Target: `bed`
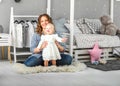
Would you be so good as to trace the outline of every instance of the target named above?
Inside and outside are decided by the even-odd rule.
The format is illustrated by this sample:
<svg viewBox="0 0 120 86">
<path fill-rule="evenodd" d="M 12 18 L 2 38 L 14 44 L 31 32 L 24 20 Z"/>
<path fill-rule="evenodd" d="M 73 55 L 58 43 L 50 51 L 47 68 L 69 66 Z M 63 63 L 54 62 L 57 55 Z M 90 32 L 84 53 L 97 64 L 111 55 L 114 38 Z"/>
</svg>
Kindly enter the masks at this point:
<svg viewBox="0 0 120 86">
<path fill-rule="evenodd" d="M 74 45 L 73 50 L 73 56 L 77 62 L 77 60 L 80 60 L 82 63 L 82 61 L 86 61 L 90 60 L 90 56 L 88 50 L 93 48 L 94 45 L 97 41 L 99 45 L 99 46 L 103 51 L 101 57 L 107 60 L 112 59 L 114 58 L 113 51 L 113 49 L 120 46 L 120 40 L 118 36 L 113 36 L 101 34 L 100 33 L 99 31 L 101 26 L 101 23 L 99 19 L 93 19 L 83 18 L 79 18 L 81 19 L 74 20 L 74 31 L 73 35 L 74 35 L 73 47 Z M 66 37 L 68 38 L 68 42 L 66 43 L 67 47 L 67 48 L 66 52 L 67 50 L 69 53 L 70 48 L 69 50 L 70 42 L 70 21 L 64 18 L 60 18 L 62 19 L 55 20 L 53 21 L 55 25 L 56 31 L 61 34 L 62 37 Z"/>
</svg>

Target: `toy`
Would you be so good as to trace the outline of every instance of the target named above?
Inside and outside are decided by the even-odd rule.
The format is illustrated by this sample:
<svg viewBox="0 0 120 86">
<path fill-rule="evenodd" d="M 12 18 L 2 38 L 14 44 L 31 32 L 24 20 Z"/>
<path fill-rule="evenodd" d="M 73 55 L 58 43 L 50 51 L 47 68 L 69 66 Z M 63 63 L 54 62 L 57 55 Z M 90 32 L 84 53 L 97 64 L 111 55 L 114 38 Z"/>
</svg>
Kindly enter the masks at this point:
<svg viewBox="0 0 120 86">
<path fill-rule="evenodd" d="M 99 49 L 98 43 L 96 42 L 93 49 L 92 50 L 88 50 L 89 54 L 90 52 L 91 62 L 93 64 L 97 64 L 95 65 L 99 64 L 99 60 L 101 59 L 100 56 L 101 58 L 102 49 Z"/>
<path fill-rule="evenodd" d="M 101 59 L 100 58 L 99 63 L 104 64 L 108 63 L 107 62 L 105 59 Z"/>
<path fill-rule="evenodd" d="M 111 16 L 105 15 L 103 16 L 101 16 L 100 19 L 102 25 L 100 29 L 100 33 L 103 34 L 114 36 L 115 35 L 118 33 L 120 33 L 120 31 L 117 27 L 112 21 L 110 17 Z"/>
</svg>

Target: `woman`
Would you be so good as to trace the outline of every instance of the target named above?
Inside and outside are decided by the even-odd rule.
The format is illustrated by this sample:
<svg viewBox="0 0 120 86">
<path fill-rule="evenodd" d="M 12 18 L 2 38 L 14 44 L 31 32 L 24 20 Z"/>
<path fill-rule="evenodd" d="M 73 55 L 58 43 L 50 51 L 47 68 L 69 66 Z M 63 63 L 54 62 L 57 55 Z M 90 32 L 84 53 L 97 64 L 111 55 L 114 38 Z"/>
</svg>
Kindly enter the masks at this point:
<svg viewBox="0 0 120 86">
<path fill-rule="evenodd" d="M 45 29 L 46 25 L 49 23 L 53 23 L 51 17 L 47 14 L 43 14 L 39 16 L 38 19 L 38 24 L 36 29 L 36 33 L 34 34 L 32 38 L 30 50 L 33 54 L 30 56 L 28 58 L 24 63 L 26 66 L 32 67 L 33 66 L 44 65 L 44 62 L 42 56 L 42 49 L 46 47 L 47 43 L 47 41 L 43 42 L 40 48 L 41 49 L 37 48 L 38 44 L 41 39 L 40 38 L 42 37 L 40 37 L 42 34 L 43 29 Z M 57 42 L 56 43 L 56 44 L 58 48 L 61 53 L 60 56 L 61 54 L 61 59 L 60 60 L 56 60 L 56 65 L 59 66 L 66 65 L 70 65 L 72 61 L 72 57 L 69 55 L 63 53 L 65 48 L 65 47 L 61 45 Z M 51 65 L 51 62 L 48 64 Z"/>
</svg>

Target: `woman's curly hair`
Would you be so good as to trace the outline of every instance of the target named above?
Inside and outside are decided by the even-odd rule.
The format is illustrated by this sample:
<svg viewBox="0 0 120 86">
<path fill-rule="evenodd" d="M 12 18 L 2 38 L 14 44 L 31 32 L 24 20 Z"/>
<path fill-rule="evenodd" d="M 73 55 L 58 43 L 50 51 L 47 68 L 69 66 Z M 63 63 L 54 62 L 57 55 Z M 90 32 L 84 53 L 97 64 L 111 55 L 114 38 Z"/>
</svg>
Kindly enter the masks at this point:
<svg viewBox="0 0 120 86">
<path fill-rule="evenodd" d="M 36 32 L 41 35 L 43 30 L 43 28 L 42 28 L 40 23 L 41 21 L 41 17 L 45 16 L 48 20 L 48 22 L 53 24 L 52 19 L 48 14 L 43 14 L 38 17 L 38 21 L 37 25 Z"/>
</svg>

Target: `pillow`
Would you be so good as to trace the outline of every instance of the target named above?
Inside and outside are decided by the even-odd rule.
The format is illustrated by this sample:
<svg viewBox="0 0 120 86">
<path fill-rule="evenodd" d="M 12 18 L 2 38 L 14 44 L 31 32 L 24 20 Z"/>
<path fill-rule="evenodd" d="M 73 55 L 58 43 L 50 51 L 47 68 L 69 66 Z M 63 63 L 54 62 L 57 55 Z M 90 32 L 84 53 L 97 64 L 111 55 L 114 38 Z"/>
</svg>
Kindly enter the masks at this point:
<svg viewBox="0 0 120 86">
<path fill-rule="evenodd" d="M 74 29 L 73 27 L 74 31 L 73 35 L 74 33 L 74 35 L 77 34 L 82 34 L 81 30 L 79 29 L 74 20 Z M 70 24 L 68 23 L 66 23 L 64 24 L 66 28 L 68 28 L 69 32 L 70 32 Z M 67 40 L 67 45 L 71 44 L 70 43 L 70 35 L 69 33 L 68 41 Z M 74 36 L 73 41 L 73 45 L 76 45 L 76 41 Z"/>
<path fill-rule="evenodd" d="M 55 24 L 55 29 L 57 33 L 69 33 L 69 31 L 64 25 L 65 21 L 66 22 L 65 18 L 60 18 L 62 19 L 54 20 L 53 21 L 54 26 Z"/>
<path fill-rule="evenodd" d="M 82 34 L 82 33 L 76 24 L 74 22 L 74 29 L 73 27 L 74 31 L 74 34 L 78 34 L 76 33 L 81 34 Z M 65 26 L 69 31 L 70 33 L 70 24 L 68 23 L 63 24 L 65 25 Z"/>
<path fill-rule="evenodd" d="M 99 49 L 98 43 L 96 42 L 92 50 L 88 50 L 88 51 L 90 54 L 91 59 L 91 63 L 94 63 L 95 61 L 99 61 L 101 56 L 102 50 L 103 49 Z"/>
<path fill-rule="evenodd" d="M 90 28 L 86 25 L 85 20 L 86 19 L 83 18 L 76 20 L 76 24 L 83 34 L 91 34 L 92 32 Z"/>
<path fill-rule="evenodd" d="M 60 37 L 64 37 L 67 38 L 67 42 L 64 44 L 69 45 L 70 45 L 70 34 L 68 33 L 62 33 L 60 34 L 58 33 Z M 73 41 L 73 45 L 76 45 L 76 41 L 74 37 Z"/>
<path fill-rule="evenodd" d="M 92 30 L 85 24 L 83 24 L 77 23 L 77 24 L 79 28 L 83 34 L 92 34 Z"/>
<path fill-rule="evenodd" d="M 92 33 L 99 33 L 100 31 L 101 23 L 99 19 L 91 19 L 85 18 L 84 20 L 87 25 L 89 28 L 90 30 L 91 28 Z"/>
<path fill-rule="evenodd" d="M 84 24 L 85 22 L 84 18 L 81 18 L 76 20 L 76 24 L 79 23 L 80 24 Z"/>
<path fill-rule="evenodd" d="M 77 23 L 82 23 L 80 24 L 84 23 L 84 19 L 83 18 L 79 18 L 81 19 L 74 20 L 74 34 L 79 33 L 77 34 L 82 34 L 82 32 L 77 25 Z M 70 30 L 70 20 L 67 20 L 65 24 L 64 24 L 67 29 L 68 27 L 69 32 Z"/>
</svg>

